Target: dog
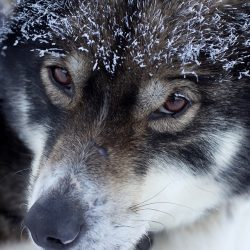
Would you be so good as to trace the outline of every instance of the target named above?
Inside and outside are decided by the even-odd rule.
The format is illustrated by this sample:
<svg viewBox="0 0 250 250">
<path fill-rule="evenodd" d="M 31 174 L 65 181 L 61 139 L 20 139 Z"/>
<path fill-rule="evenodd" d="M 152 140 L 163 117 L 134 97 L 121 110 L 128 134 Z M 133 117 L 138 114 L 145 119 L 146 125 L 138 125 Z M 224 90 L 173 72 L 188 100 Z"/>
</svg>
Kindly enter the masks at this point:
<svg viewBox="0 0 250 250">
<path fill-rule="evenodd" d="M 36 245 L 45 250 L 119 250 L 150 249 L 154 250 L 205 249 L 245 250 L 250 249 L 250 243 L 247 233 L 250 228 L 250 204 L 249 200 L 250 182 L 249 146 L 250 124 L 250 5 L 247 1 L 189 0 L 178 1 L 164 0 L 104 0 L 91 1 L 55 0 L 21 0 L 2 26 L 0 39 L 1 43 L 0 75 L 1 87 L 1 108 L 5 120 L 9 127 L 32 153 L 31 171 L 26 193 L 27 207 L 24 223 Z"/>
</svg>

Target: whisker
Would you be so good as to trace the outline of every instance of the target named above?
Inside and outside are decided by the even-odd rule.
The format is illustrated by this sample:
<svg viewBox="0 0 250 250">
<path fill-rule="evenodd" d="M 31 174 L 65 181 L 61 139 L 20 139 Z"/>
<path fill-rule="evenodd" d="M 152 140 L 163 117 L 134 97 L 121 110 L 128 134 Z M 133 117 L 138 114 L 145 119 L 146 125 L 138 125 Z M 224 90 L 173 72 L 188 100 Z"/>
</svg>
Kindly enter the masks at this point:
<svg viewBox="0 0 250 250">
<path fill-rule="evenodd" d="M 27 169 L 23 169 L 18 171 L 12 174 L 19 174 L 26 171 L 30 170 L 30 168 L 25 168 Z"/>
<path fill-rule="evenodd" d="M 1 178 L 0 181 L 1 183 L 3 181 L 7 178 L 12 176 L 17 175 L 23 172 L 31 170 L 29 169 L 31 168 L 27 168 L 14 172 L 9 173 Z"/>
<path fill-rule="evenodd" d="M 196 185 L 194 185 L 195 187 L 201 190 L 211 194 L 216 195 L 216 193 L 210 190 L 206 189 L 203 187 Z"/>
<path fill-rule="evenodd" d="M 142 202 L 132 206 L 129 208 L 131 209 L 145 203 L 153 199 L 166 190 L 166 188 L 171 184 L 166 185 L 162 190 L 161 190 L 153 196 Z"/>
<path fill-rule="evenodd" d="M 154 203 L 149 203 L 141 205 L 136 206 L 135 208 L 140 208 L 146 206 L 158 204 L 167 204 L 176 206 L 186 208 L 194 211 L 196 210 L 191 207 L 184 205 L 176 203 L 170 202 L 152 202 Z"/>
<path fill-rule="evenodd" d="M 23 239 L 23 233 L 26 229 L 28 234 L 28 228 L 22 223 L 21 227 L 20 238 L 21 242 Z"/>
<path fill-rule="evenodd" d="M 137 209 L 136 211 L 144 210 L 148 210 L 153 211 L 160 212 L 169 216 L 173 219 L 175 219 L 175 217 L 169 213 L 167 213 L 167 212 L 156 209 L 150 208 L 147 208 L 143 209 Z"/>
<path fill-rule="evenodd" d="M 165 229 L 165 225 L 162 223 L 157 221 L 151 220 L 132 220 L 134 221 L 141 222 L 154 223 L 161 226 L 163 231 Z"/>
<path fill-rule="evenodd" d="M 145 237 L 148 239 L 150 248 L 152 247 L 152 242 L 150 237 L 146 234 L 145 233 Z"/>
<path fill-rule="evenodd" d="M 124 228 L 122 227 L 127 228 L 136 228 L 136 227 L 125 225 L 118 225 L 118 224 L 114 227 L 117 228 Z"/>
</svg>

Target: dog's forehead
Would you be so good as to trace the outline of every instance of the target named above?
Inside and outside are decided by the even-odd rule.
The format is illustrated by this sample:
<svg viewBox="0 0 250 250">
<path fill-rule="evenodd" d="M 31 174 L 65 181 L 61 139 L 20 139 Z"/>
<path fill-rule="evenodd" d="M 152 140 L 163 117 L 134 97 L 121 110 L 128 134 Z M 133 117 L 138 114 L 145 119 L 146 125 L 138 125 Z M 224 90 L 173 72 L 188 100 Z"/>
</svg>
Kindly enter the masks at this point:
<svg viewBox="0 0 250 250">
<path fill-rule="evenodd" d="M 114 0 L 78 1 L 66 0 L 68 1 L 35 0 L 37 1 L 21 1 L 11 21 L 14 32 L 19 34 L 14 44 L 27 43 L 35 43 L 35 50 L 40 52 L 40 56 L 50 53 L 55 54 L 70 54 L 72 50 L 80 52 L 92 59 L 92 70 L 103 68 L 109 73 L 114 74 L 118 68 L 125 65 L 128 69 L 136 64 L 139 68 L 154 67 L 156 72 L 159 67 L 166 66 L 171 67 L 175 66 L 180 72 L 193 71 L 191 65 L 201 68 L 212 63 L 220 64 L 222 70 L 229 71 L 235 68 L 242 74 L 246 73 L 248 65 L 246 55 L 249 50 L 249 19 L 249 4 L 243 3 L 238 9 L 228 5 L 222 4 L 218 6 L 221 1 L 215 0 L 203 0 L 167 1 L 163 0 L 127 1 Z M 233 47 L 235 53 L 231 54 Z M 149 74 L 153 72 L 146 70 Z"/>
</svg>

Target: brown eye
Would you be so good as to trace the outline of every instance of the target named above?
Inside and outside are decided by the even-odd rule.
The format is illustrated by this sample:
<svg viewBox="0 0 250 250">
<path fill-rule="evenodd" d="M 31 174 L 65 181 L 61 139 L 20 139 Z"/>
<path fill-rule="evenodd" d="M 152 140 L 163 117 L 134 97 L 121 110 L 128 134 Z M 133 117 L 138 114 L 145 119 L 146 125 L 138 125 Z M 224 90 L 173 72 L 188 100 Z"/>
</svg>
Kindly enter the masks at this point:
<svg viewBox="0 0 250 250">
<path fill-rule="evenodd" d="M 189 107 L 190 107 L 191 103 L 189 99 L 183 95 L 178 93 L 175 93 L 175 94 L 169 97 L 163 105 L 159 108 L 157 112 L 159 113 L 173 115 L 173 116 L 181 114 Z"/>
<path fill-rule="evenodd" d="M 69 73 L 66 69 L 59 67 L 52 67 L 51 70 L 51 74 L 54 81 L 58 84 L 59 84 L 64 87 L 69 88 L 70 88 L 72 83 L 71 78 Z"/>
<path fill-rule="evenodd" d="M 171 97 L 164 103 L 163 107 L 168 111 L 172 113 L 177 113 L 181 111 L 188 105 L 188 100 L 184 97 L 179 95 L 175 95 Z"/>
</svg>

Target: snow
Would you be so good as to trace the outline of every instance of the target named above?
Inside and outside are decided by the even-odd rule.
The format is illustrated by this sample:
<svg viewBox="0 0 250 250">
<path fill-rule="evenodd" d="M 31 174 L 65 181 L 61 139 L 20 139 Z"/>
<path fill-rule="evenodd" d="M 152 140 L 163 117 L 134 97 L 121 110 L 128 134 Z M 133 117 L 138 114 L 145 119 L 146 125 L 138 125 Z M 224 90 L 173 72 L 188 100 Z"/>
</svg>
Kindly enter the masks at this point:
<svg viewBox="0 0 250 250">
<path fill-rule="evenodd" d="M 14 16 L 2 24 L 0 31 L 0 42 L 5 40 L 8 34 L 17 29 L 21 31 L 13 46 L 17 46 L 29 42 L 35 42 L 38 48 L 33 51 L 38 51 L 41 57 L 49 53 L 58 56 L 64 56 L 71 51 L 61 49 L 57 41 L 75 41 L 67 46 L 82 53 L 92 53 L 93 61 L 93 70 L 98 70 L 102 64 L 107 71 L 113 74 L 128 54 L 139 67 L 145 68 L 149 65 L 154 65 L 157 69 L 160 65 L 169 64 L 177 61 L 180 65 L 180 72 L 190 72 L 190 65 L 202 67 L 204 63 L 201 59 L 206 55 L 206 63 L 222 65 L 222 70 L 229 73 L 240 65 L 239 78 L 249 77 L 250 24 L 249 5 L 246 1 L 242 3 L 242 7 L 238 10 L 234 6 L 226 5 L 217 0 L 186 0 L 176 4 L 165 1 L 161 7 L 157 1 L 146 0 L 142 1 L 128 1 L 126 11 L 122 11 L 120 5 L 126 5 L 124 1 L 117 0 L 111 1 L 99 1 L 76 0 L 58 1 L 43 0 L 27 1 L 18 1 L 18 8 Z M 41 48 L 46 44 L 46 49 Z M 195 71 L 191 70 L 192 73 L 196 75 Z"/>
</svg>

